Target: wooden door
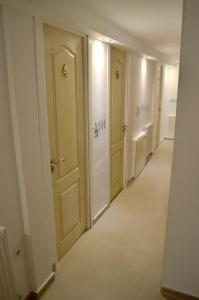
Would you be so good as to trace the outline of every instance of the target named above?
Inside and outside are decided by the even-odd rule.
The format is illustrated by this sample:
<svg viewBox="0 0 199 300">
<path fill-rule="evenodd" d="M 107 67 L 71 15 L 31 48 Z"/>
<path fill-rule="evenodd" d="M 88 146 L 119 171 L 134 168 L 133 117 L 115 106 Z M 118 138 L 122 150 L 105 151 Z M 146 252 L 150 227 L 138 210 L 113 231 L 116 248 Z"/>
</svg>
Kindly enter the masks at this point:
<svg viewBox="0 0 199 300">
<path fill-rule="evenodd" d="M 162 88 L 162 79 L 163 73 L 162 66 L 159 66 L 158 68 L 156 81 L 157 80 L 155 99 L 155 112 L 153 128 L 154 147 L 156 148 L 159 144 L 160 136 L 160 130 L 161 112 L 161 106 Z"/>
<path fill-rule="evenodd" d="M 53 192 L 54 196 L 54 208 L 58 257 L 61 258 L 66 252 L 80 236 L 86 228 L 85 181 L 84 124 L 83 84 L 82 38 L 81 37 L 47 25 L 44 25 L 45 60 L 46 68 L 47 96 L 49 136 Z"/>
<path fill-rule="evenodd" d="M 122 190 L 123 186 L 123 172 L 124 158 L 123 160 L 124 152 L 124 130 L 125 132 L 124 119 L 125 83 L 125 61 L 126 59 L 125 52 L 117 48 L 111 47 L 111 90 L 110 113 L 110 196 L 112 201 L 118 193 Z"/>
</svg>

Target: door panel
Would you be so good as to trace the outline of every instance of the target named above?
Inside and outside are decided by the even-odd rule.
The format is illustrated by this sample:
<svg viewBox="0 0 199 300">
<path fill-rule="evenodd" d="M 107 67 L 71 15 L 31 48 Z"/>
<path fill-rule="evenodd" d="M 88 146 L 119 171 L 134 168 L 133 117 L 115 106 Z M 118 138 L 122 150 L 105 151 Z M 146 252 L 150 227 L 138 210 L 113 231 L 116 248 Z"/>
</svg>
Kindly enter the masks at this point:
<svg viewBox="0 0 199 300">
<path fill-rule="evenodd" d="M 111 90 L 112 99 L 111 104 L 111 144 L 113 145 L 118 142 L 121 142 L 122 136 L 121 126 L 123 125 L 123 117 L 121 113 L 123 110 L 123 86 L 122 69 L 122 61 L 121 63 L 117 57 L 116 58 L 112 63 L 112 78 L 111 83 L 112 81 Z M 118 78 L 116 77 L 119 76 Z"/>
<path fill-rule="evenodd" d="M 125 77 L 125 52 L 117 48 L 111 47 L 111 92 L 110 115 L 110 143 L 111 141 L 110 150 L 110 156 L 111 154 L 110 163 L 110 174 L 111 178 L 110 181 L 111 187 L 110 185 L 111 201 L 112 201 L 116 195 L 120 192 L 123 186 L 123 166 L 124 144 L 124 130 L 123 132 L 124 124 L 124 99 Z"/>
<path fill-rule="evenodd" d="M 61 200 L 60 198 L 61 206 L 61 219 L 62 225 L 61 223 L 62 233 L 62 240 L 75 228 L 80 221 L 80 217 L 79 210 L 80 205 L 79 200 L 80 200 L 79 189 L 79 183 L 77 182 L 66 190 L 64 193 L 61 193 Z"/>
<path fill-rule="evenodd" d="M 83 83 L 82 40 L 82 38 L 78 36 L 44 24 L 45 55 L 46 71 L 49 136 L 52 171 L 52 181 L 54 200 L 55 222 L 58 258 L 61 258 L 79 237 L 86 228 L 85 186 L 85 165 L 84 142 L 84 126 Z"/>
<path fill-rule="evenodd" d="M 57 127 L 56 127 L 58 143 L 58 157 L 63 160 L 59 167 L 59 174 L 60 178 L 67 174 L 71 171 L 78 166 L 78 154 L 77 117 L 76 89 L 75 66 L 75 55 L 70 52 L 64 47 L 58 49 L 55 53 L 52 53 L 54 77 L 55 79 L 55 101 L 56 109 Z M 66 101 L 67 98 L 70 101 Z M 64 68 L 66 73 L 64 73 Z M 66 141 L 71 141 L 67 143 Z"/>
<path fill-rule="evenodd" d="M 119 182 L 121 178 L 120 174 L 122 166 L 121 164 L 122 160 L 122 154 L 120 150 L 118 151 L 112 155 L 111 159 L 112 159 L 111 165 L 112 163 L 111 176 L 111 182 L 112 186 L 114 186 Z"/>
</svg>

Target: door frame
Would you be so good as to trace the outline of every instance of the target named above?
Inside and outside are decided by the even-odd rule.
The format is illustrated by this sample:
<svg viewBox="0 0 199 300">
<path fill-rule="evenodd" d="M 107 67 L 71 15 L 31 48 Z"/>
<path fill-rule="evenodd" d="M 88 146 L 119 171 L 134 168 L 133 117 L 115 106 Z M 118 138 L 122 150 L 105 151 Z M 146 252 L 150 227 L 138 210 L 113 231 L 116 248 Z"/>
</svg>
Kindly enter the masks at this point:
<svg viewBox="0 0 199 300">
<path fill-rule="evenodd" d="M 111 76 L 110 78 L 111 62 L 111 46 L 112 46 L 119 49 L 120 50 L 124 51 L 126 56 L 125 61 L 125 70 L 124 74 L 125 78 L 124 91 L 124 124 L 127 125 L 128 130 L 127 130 L 125 135 L 124 136 L 124 141 L 123 162 L 123 184 L 122 188 L 124 188 L 127 186 L 129 178 L 128 179 L 129 169 L 129 164 L 130 158 L 129 156 L 131 144 L 130 141 L 131 128 L 130 127 L 131 123 L 130 118 L 132 117 L 129 110 L 130 104 L 130 87 L 131 81 L 130 83 L 131 75 L 131 59 L 130 50 L 123 47 L 120 47 L 116 45 L 110 45 L 109 48 L 109 97 L 108 106 L 108 110 L 109 142 L 109 147 L 108 151 L 109 157 L 108 164 L 109 162 L 109 184 L 108 182 L 109 188 L 109 204 L 111 203 L 110 194 L 110 140 L 110 103 L 111 99 L 110 86 Z"/>
<path fill-rule="evenodd" d="M 158 100 L 159 117 L 158 121 L 157 138 L 157 147 L 159 146 L 161 141 L 160 138 L 160 134 L 162 118 L 162 103 L 163 87 L 163 80 L 164 72 L 163 65 L 161 64 L 159 64 L 160 72 L 160 88 Z"/>
<path fill-rule="evenodd" d="M 124 138 L 124 161 L 123 182 L 123 188 L 127 186 L 129 179 L 129 168 L 131 160 L 130 155 L 131 151 L 132 129 L 133 122 L 131 120 L 132 117 L 130 109 L 130 105 L 131 97 L 130 99 L 131 79 L 131 56 L 130 52 L 127 48 L 126 51 L 126 56 L 125 77 L 125 84 L 124 111 L 124 122 L 126 126 L 127 124 L 127 131 Z"/>
<path fill-rule="evenodd" d="M 44 46 L 44 42 L 43 25 L 46 24 L 78 35 L 82 37 L 83 41 L 83 62 L 84 82 L 83 80 L 84 93 L 83 98 L 84 96 L 85 128 L 85 155 L 86 189 L 86 193 L 85 197 L 86 201 L 86 229 L 91 229 L 91 216 L 90 185 L 89 178 L 90 172 L 89 149 L 89 118 L 88 114 L 89 110 L 88 85 L 88 60 L 87 56 L 88 50 L 88 37 L 80 33 L 75 32 L 67 28 L 53 22 L 44 20 L 34 17 L 34 26 L 35 50 L 36 72 L 36 79 L 38 103 L 38 115 L 40 130 L 41 156 L 44 182 L 45 184 L 44 191 L 49 200 L 49 220 L 51 224 L 51 230 L 53 241 L 53 255 L 57 262 L 56 238 L 55 231 L 54 208 L 54 204 L 52 188 L 51 176 L 50 167 L 49 169 L 50 153 L 48 127 L 47 99 L 46 85 L 45 66 Z"/>
</svg>

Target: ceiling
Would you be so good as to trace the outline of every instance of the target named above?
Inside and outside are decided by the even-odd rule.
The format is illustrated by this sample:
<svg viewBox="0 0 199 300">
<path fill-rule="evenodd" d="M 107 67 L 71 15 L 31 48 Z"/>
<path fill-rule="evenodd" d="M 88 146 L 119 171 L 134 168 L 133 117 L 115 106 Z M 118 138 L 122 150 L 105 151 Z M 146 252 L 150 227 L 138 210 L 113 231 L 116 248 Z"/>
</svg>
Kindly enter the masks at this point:
<svg viewBox="0 0 199 300">
<path fill-rule="evenodd" d="M 130 37 L 132 41 L 138 41 L 142 47 L 141 51 L 149 55 L 159 57 L 164 57 L 164 61 L 170 62 L 175 64 L 179 62 L 180 44 L 182 16 L 182 12 L 183 0 L 0 0 L 0 2 L 16 3 L 17 8 L 20 2 L 25 3 L 34 4 L 42 16 L 47 14 L 47 12 L 59 16 L 59 20 L 73 24 L 81 24 L 82 32 L 89 34 L 88 29 L 94 30 L 122 43 L 125 46 L 129 47 L 128 42 Z M 109 25 L 109 30 L 101 30 L 97 24 L 96 20 L 103 20 L 106 27 Z M 114 34 L 107 34 L 115 31 L 121 32 L 119 40 Z M 91 17 L 91 15 L 97 17 L 96 19 Z M 129 46 L 133 49 L 136 48 Z"/>
<path fill-rule="evenodd" d="M 148 46 L 166 56 L 173 61 L 179 61 L 182 14 L 182 10 L 183 0 L 99 0 L 75 0 L 84 8 L 96 15 L 110 22 L 143 42 Z"/>
</svg>

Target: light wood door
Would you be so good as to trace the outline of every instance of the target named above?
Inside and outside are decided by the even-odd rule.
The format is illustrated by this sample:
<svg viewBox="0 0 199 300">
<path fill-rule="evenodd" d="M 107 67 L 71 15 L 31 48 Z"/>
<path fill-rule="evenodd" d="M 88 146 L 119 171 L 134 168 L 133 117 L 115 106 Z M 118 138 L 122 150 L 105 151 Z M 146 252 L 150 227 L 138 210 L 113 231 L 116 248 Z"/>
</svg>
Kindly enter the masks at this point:
<svg viewBox="0 0 199 300">
<path fill-rule="evenodd" d="M 159 66 L 157 73 L 157 79 L 156 77 L 157 82 L 156 89 L 156 93 L 155 98 L 156 96 L 155 103 L 155 112 L 153 129 L 154 133 L 153 132 L 154 138 L 154 145 L 156 148 L 159 144 L 160 136 L 160 130 L 161 112 L 161 105 L 162 87 L 162 79 L 163 73 L 162 66 Z"/>
<path fill-rule="evenodd" d="M 57 248 L 58 256 L 60 259 L 80 236 L 86 228 L 85 188 L 85 172 L 84 127 L 83 82 L 82 39 L 81 37 L 47 25 L 44 25 L 45 60 L 46 68 L 47 96 L 49 135 L 51 163 L 52 181 L 53 190 Z"/>
<path fill-rule="evenodd" d="M 125 52 L 117 48 L 111 47 L 111 90 L 110 113 L 110 178 L 110 196 L 112 201 L 118 193 L 122 190 L 123 186 L 123 168 L 124 160 L 123 162 L 124 150 L 124 133 L 125 129 L 124 124 L 124 113 L 125 79 Z"/>
</svg>

